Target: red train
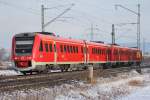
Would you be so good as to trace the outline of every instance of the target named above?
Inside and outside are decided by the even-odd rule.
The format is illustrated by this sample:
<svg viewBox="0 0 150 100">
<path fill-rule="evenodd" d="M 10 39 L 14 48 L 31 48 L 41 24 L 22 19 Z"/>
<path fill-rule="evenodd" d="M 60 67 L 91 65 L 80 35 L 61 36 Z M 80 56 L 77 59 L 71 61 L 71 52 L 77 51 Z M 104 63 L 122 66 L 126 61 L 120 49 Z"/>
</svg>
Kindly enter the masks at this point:
<svg viewBox="0 0 150 100">
<path fill-rule="evenodd" d="M 81 69 L 86 68 L 85 64 L 86 65 L 94 65 L 92 66 L 107 68 L 108 66 L 131 65 L 135 64 L 137 65 L 141 63 L 142 57 L 141 51 L 135 48 L 131 48 L 123 47 L 115 45 L 107 45 L 103 43 L 89 42 L 81 40 L 68 39 L 64 38 L 56 37 L 53 33 L 43 32 L 35 32 L 33 33 L 23 33 L 17 34 L 13 37 L 12 44 L 12 59 L 17 69 L 24 73 L 29 72 L 36 71 L 40 72 L 49 70 L 50 69 L 54 69 L 58 68 L 62 70 L 62 71 L 66 70 Z"/>
</svg>

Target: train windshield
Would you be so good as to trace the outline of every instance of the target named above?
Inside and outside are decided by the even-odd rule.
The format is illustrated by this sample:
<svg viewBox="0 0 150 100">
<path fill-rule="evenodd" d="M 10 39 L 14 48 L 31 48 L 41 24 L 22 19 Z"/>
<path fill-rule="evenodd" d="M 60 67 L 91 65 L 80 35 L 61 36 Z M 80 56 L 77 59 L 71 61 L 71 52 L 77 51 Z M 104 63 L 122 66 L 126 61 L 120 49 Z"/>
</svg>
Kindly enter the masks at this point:
<svg viewBox="0 0 150 100">
<path fill-rule="evenodd" d="M 34 36 L 23 36 L 21 37 L 15 37 L 15 42 L 16 40 L 15 44 L 16 42 L 15 46 L 16 45 L 15 51 L 16 55 L 31 55 L 32 53 L 33 44 L 34 40 Z"/>
</svg>

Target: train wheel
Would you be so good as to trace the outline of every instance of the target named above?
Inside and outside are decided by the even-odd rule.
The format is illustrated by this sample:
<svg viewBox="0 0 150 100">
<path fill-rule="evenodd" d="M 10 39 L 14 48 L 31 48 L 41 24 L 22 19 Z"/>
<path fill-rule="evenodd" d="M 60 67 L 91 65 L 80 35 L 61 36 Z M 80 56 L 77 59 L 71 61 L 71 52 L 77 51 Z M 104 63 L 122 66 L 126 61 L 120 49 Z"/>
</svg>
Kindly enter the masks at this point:
<svg viewBox="0 0 150 100">
<path fill-rule="evenodd" d="M 24 72 L 20 72 L 24 75 L 26 75 L 28 73 Z"/>
<path fill-rule="evenodd" d="M 46 67 L 44 71 L 44 73 L 48 73 L 50 69 L 50 66 L 48 65 L 46 65 Z"/>
<path fill-rule="evenodd" d="M 71 65 L 68 65 L 64 66 L 66 72 L 69 70 L 70 66 Z"/>
<path fill-rule="evenodd" d="M 61 68 L 61 72 L 64 72 L 64 68 Z"/>
</svg>

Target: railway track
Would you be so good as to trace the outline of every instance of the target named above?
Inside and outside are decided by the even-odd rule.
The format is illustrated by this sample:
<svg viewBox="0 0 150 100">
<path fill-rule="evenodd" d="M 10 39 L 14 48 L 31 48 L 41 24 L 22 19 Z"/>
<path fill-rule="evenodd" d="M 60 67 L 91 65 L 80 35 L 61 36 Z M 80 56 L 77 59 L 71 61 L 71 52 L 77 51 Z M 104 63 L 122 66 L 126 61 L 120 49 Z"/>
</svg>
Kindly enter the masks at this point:
<svg viewBox="0 0 150 100">
<path fill-rule="evenodd" d="M 10 76 L 0 77 L 0 92 L 8 91 L 12 91 L 17 90 L 29 88 L 37 88 L 43 86 L 49 86 L 60 85 L 60 84 L 74 80 L 86 80 L 88 75 L 88 71 L 86 70 L 82 71 L 78 71 L 68 72 L 59 73 L 61 72 L 54 73 L 44 74 L 33 75 L 21 76 Z M 129 67 L 120 67 L 122 68 L 118 68 L 104 69 L 105 70 L 100 69 L 94 70 L 94 76 L 97 77 L 108 76 L 119 73 L 126 72 L 128 72 L 132 69 Z M 149 66 L 143 66 L 140 68 L 146 68 Z M 134 69 L 135 69 L 135 67 L 131 67 Z"/>
</svg>

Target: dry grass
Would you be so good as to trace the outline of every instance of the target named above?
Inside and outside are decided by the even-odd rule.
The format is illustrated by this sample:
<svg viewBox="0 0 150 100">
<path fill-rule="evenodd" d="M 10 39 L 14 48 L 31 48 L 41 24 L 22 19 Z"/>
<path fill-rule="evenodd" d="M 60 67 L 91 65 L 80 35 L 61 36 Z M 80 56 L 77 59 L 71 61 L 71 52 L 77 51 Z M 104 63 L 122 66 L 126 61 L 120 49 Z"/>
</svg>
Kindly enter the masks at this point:
<svg viewBox="0 0 150 100">
<path fill-rule="evenodd" d="M 134 79 L 135 80 L 131 80 L 127 83 L 131 86 L 140 86 L 144 83 L 143 82 L 142 80 L 138 80 Z"/>
</svg>

